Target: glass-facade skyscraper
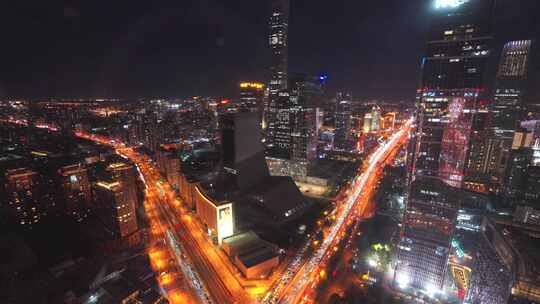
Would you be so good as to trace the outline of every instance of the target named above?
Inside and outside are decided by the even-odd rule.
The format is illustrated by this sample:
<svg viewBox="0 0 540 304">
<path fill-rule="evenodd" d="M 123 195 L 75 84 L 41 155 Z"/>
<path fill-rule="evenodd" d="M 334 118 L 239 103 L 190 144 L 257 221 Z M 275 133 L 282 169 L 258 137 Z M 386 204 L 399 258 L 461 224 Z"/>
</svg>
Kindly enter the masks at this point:
<svg viewBox="0 0 540 304">
<path fill-rule="evenodd" d="M 490 126 L 490 134 L 489 139 L 486 145 L 486 153 L 485 170 L 500 187 L 503 180 L 503 176 L 510 156 L 510 152 L 515 131 L 518 127 L 519 121 L 524 117 L 525 111 L 525 96 L 527 92 L 529 77 L 529 66 L 531 59 L 532 40 L 520 40 L 507 42 L 503 48 L 498 69 L 493 103 L 490 108 L 492 118 Z"/>
<path fill-rule="evenodd" d="M 350 94 L 338 92 L 336 96 L 335 119 L 335 125 L 334 148 L 339 150 L 348 148 L 347 144 L 350 138 L 351 124 L 351 102 L 352 98 Z"/>
<path fill-rule="evenodd" d="M 268 88 L 268 99 L 264 114 L 266 129 L 266 142 L 268 147 L 273 147 L 274 143 L 273 141 L 276 130 L 276 122 L 278 111 L 278 107 L 279 91 L 287 89 L 288 82 L 288 31 L 289 9 L 289 0 L 272 0 L 272 13 L 270 17 L 269 28 L 269 43 L 271 50 L 271 68 L 270 66 L 271 76 Z"/>
<path fill-rule="evenodd" d="M 493 9 L 493 0 L 464 0 L 450 3 L 446 1 L 434 1 L 433 14 L 425 55 L 422 60 L 421 69 L 421 79 L 417 95 L 417 125 L 409 150 L 409 188 L 407 194 L 407 203 L 397 255 L 395 283 L 402 288 L 411 288 L 432 293 L 443 288 L 446 272 L 446 267 L 459 204 L 452 197 L 452 187 L 462 187 L 470 154 L 470 146 L 477 140 L 481 140 L 482 117 L 485 112 L 487 88 L 488 63 L 491 52 L 491 16 Z"/>
</svg>

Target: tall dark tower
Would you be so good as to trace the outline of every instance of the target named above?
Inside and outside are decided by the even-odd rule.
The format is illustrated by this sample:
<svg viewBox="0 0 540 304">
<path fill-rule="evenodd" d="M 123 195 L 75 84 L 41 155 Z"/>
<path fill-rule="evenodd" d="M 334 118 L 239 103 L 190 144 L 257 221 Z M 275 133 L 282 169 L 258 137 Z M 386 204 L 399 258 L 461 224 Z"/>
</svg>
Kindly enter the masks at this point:
<svg viewBox="0 0 540 304">
<path fill-rule="evenodd" d="M 493 9 L 493 0 L 434 0 L 433 17 L 426 49 L 421 68 L 421 80 L 417 97 L 417 127 L 410 153 L 410 183 L 407 195 L 407 207 L 403 222 L 400 241 L 398 248 L 395 281 L 397 286 L 423 291 L 430 294 L 435 293 L 443 287 L 446 274 L 448 257 L 459 203 L 453 195 L 453 187 L 462 187 L 466 165 L 470 155 L 470 146 L 479 134 L 480 125 L 478 117 L 482 117 L 488 79 L 488 61 L 491 54 L 491 17 Z"/>
<path fill-rule="evenodd" d="M 265 110 L 265 116 L 267 131 L 266 141 L 269 148 L 274 145 L 273 140 L 276 129 L 276 117 L 278 109 L 278 105 L 279 91 L 287 89 L 288 79 L 288 32 L 289 10 L 289 0 L 272 0 L 272 13 L 270 17 L 269 28 L 269 43 L 271 50 L 272 57 L 271 62 L 271 78 L 268 87 L 269 94 L 267 106 Z"/>
</svg>

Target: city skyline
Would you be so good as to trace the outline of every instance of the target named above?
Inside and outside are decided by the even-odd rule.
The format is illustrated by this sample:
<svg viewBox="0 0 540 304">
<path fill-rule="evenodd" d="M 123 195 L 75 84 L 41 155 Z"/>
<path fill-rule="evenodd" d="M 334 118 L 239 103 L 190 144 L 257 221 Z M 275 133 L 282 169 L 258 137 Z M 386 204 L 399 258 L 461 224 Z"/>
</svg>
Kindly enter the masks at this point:
<svg viewBox="0 0 540 304">
<path fill-rule="evenodd" d="M 127 98 L 161 96 L 232 95 L 237 83 L 248 78 L 266 82 L 270 76 L 266 69 L 270 64 L 267 43 L 267 23 L 271 1 L 259 2 L 241 1 L 224 5 L 212 0 L 158 4 L 107 4 L 102 2 L 43 5 L 22 2 L 1 11 L 2 30 L 12 46 L 1 50 L 0 96 L 17 98 L 76 97 L 123 97 Z M 386 0 L 375 3 L 346 2 L 341 6 L 328 6 L 326 2 L 293 1 L 291 8 L 289 71 L 296 72 L 326 73 L 330 76 L 329 93 L 347 89 L 357 97 L 398 100 L 412 100 L 417 83 L 416 77 L 427 31 L 427 21 L 433 8 L 427 1 L 415 0 L 405 4 L 396 0 Z M 522 6 L 514 5 L 504 9 L 506 19 L 510 19 L 521 11 L 535 10 L 535 1 L 524 0 Z M 517 27 L 528 22 L 525 17 L 514 23 L 510 27 Z M 527 26 L 534 36 L 539 27 Z M 500 0 L 502 7 L 508 1 Z M 322 41 L 316 45 L 311 41 Z"/>
<path fill-rule="evenodd" d="M 539 0 L 383 0 L 373 3 L 348 2 L 341 5 L 305 0 L 267 0 L 263 2 L 205 0 L 155 4 L 80 2 L 35 5 L 24 1 L 12 6 L 19 14 L 0 13 L 0 26 L 14 28 L 6 37 L 15 47 L 0 48 L 4 74 L 0 74 L 0 224 L 4 267 L 0 267 L 0 285 L 9 287 L 0 293 L 2 303 L 274 304 L 437 304 L 540 304 L 540 23 L 536 19 Z M 50 97 L 3 97 L 6 91 L 52 92 Z M 68 92 L 95 92 L 70 98 L 61 94 Z"/>
</svg>

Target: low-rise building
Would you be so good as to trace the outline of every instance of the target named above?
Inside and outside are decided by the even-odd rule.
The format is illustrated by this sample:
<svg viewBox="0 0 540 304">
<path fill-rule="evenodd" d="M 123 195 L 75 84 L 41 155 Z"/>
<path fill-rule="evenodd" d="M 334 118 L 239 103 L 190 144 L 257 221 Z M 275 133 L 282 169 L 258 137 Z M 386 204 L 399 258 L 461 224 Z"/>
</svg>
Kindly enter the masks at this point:
<svg viewBox="0 0 540 304">
<path fill-rule="evenodd" d="M 227 238 L 223 240 L 222 247 L 223 249 L 246 278 L 251 279 L 260 279 L 268 276 L 271 272 L 279 263 L 279 257 L 277 247 L 261 239 L 253 232 L 249 231 L 250 232 L 241 233 Z"/>
</svg>

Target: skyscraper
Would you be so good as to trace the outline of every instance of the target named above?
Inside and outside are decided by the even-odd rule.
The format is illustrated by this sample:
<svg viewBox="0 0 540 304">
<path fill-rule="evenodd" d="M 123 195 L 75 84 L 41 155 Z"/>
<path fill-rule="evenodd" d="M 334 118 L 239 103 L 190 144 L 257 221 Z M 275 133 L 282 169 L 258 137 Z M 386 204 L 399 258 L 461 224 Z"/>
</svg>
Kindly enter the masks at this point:
<svg viewBox="0 0 540 304">
<path fill-rule="evenodd" d="M 477 133 L 475 121 L 483 106 L 486 89 L 488 61 L 491 52 L 490 43 L 492 39 L 490 34 L 493 0 L 474 0 L 446 1 L 436 0 L 426 53 L 421 64 L 422 75 L 417 97 L 417 127 L 410 149 L 410 183 L 407 195 L 407 209 L 404 217 L 400 241 L 397 251 L 397 263 L 395 275 L 395 284 L 403 288 L 410 287 L 417 290 L 422 290 L 430 294 L 435 293 L 443 287 L 446 274 L 446 267 L 459 203 L 452 197 L 452 187 L 462 187 L 465 171 L 465 166 L 469 156 L 469 148 Z"/>
<path fill-rule="evenodd" d="M 259 111 L 261 116 L 264 111 L 263 106 L 264 89 L 264 85 L 262 83 L 252 82 L 241 82 L 239 86 L 240 88 L 240 100 L 241 106 L 245 107 L 251 111 Z"/>
<path fill-rule="evenodd" d="M 350 134 L 351 126 L 351 100 L 352 98 L 350 94 L 338 92 L 336 97 L 335 120 L 335 129 L 334 144 L 334 148 L 339 149 L 346 149 Z"/>
<path fill-rule="evenodd" d="M 70 166 L 65 166 L 59 169 L 60 181 L 62 185 L 62 188 L 65 212 L 70 215 L 80 220 L 85 216 L 91 204 L 91 190 L 88 178 L 87 170 L 84 166 L 78 165 L 68 165 Z"/>
<path fill-rule="evenodd" d="M 527 89 L 532 40 L 521 40 L 506 43 L 503 48 L 498 69 L 493 103 L 490 107 L 491 120 L 489 139 L 486 145 L 487 150 L 484 154 L 487 159 L 486 163 L 485 172 L 491 176 L 498 184 L 502 183 L 504 173 L 509 159 L 511 146 L 514 133 L 519 125 L 519 121 L 524 117 L 524 100 Z"/>
<path fill-rule="evenodd" d="M 290 78 L 288 89 L 279 91 L 276 106 L 276 117 L 272 142 L 272 146 L 268 148 L 268 155 L 272 160 L 272 164 L 270 164 L 270 169 L 273 175 L 306 176 L 309 167 L 312 161 L 316 156 L 316 152 L 318 136 L 318 129 L 320 116 L 319 111 L 322 101 L 323 86 L 326 76 L 314 77 L 300 74 Z"/>
<path fill-rule="evenodd" d="M 115 232 L 118 237 L 121 238 L 128 236 L 138 229 L 136 210 L 138 198 L 137 197 L 137 190 L 135 170 L 133 166 L 129 164 L 121 162 L 117 162 L 109 165 L 106 169 L 106 173 L 96 184 L 95 188 L 97 200 L 98 214 L 107 227 Z"/>
<path fill-rule="evenodd" d="M 295 161 L 305 163 L 308 168 L 310 162 L 315 158 L 318 138 L 318 128 L 319 110 L 322 103 L 322 84 L 325 76 L 315 77 L 311 77 L 303 75 L 297 75 L 290 80 L 290 104 L 291 144 L 291 158 Z"/>
<path fill-rule="evenodd" d="M 283 90 L 278 93 L 278 95 L 275 107 L 275 119 L 274 121 L 273 146 L 270 151 L 272 157 L 287 159 L 291 159 L 291 134 L 292 130 L 291 128 L 290 95 L 289 91 Z"/>
<path fill-rule="evenodd" d="M 274 145 L 273 141 L 275 132 L 278 107 L 279 92 L 287 88 L 288 82 L 288 36 L 289 0 L 272 0 L 272 13 L 270 17 L 269 28 L 269 43 L 271 50 L 271 77 L 268 89 L 269 90 L 268 103 L 265 110 L 265 117 L 267 129 L 266 143 L 270 148 Z"/>
</svg>

